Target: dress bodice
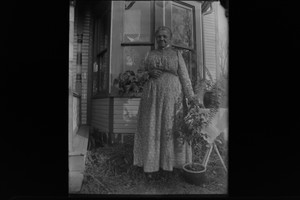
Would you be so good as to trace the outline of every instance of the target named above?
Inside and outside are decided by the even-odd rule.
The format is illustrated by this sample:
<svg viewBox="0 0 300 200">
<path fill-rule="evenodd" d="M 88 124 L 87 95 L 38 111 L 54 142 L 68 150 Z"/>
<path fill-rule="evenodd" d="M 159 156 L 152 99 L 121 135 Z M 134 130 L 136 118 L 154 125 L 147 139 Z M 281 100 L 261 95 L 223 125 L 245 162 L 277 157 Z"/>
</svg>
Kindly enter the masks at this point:
<svg viewBox="0 0 300 200">
<path fill-rule="evenodd" d="M 149 71 L 156 69 L 162 70 L 163 72 L 167 72 L 172 74 L 178 76 L 182 86 L 183 90 L 184 93 L 187 98 L 190 98 L 194 96 L 194 94 L 193 90 L 186 65 L 183 58 L 181 54 L 177 52 L 174 48 L 170 47 L 168 47 L 164 49 L 158 49 L 150 51 L 146 57 L 144 64 L 146 64 L 142 66 L 142 70 Z"/>
<path fill-rule="evenodd" d="M 177 75 L 178 65 L 178 60 L 177 51 L 176 51 L 172 48 L 170 47 L 165 49 L 159 50 L 154 50 L 150 52 L 148 56 L 146 61 L 148 70 L 159 69 L 163 71 L 167 71 Z"/>
</svg>

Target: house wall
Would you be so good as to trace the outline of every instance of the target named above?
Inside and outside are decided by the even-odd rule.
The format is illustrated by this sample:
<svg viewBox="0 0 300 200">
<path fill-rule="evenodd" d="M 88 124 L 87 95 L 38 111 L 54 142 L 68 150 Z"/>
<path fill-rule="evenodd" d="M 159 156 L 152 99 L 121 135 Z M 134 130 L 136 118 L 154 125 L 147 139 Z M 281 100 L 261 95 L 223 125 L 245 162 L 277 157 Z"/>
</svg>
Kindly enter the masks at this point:
<svg viewBox="0 0 300 200">
<path fill-rule="evenodd" d="M 103 132 L 110 132 L 117 141 L 119 135 L 133 135 L 136 131 L 137 119 L 137 115 L 140 99 L 138 98 L 111 98 L 106 98 L 96 99 L 92 99 L 91 104 L 91 124 L 92 128 L 96 128 Z M 214 12 L 203 16 L 203 31 L 204 35 L 203 39 L 205 54 L 204 62 L 210 71 L 214 78 L 216 78 L 217 72 L 217 47 L 216 49 L 218 35 L 217 30 L 218 25 L 217 18 L 218 1 L 212 4 Z M 83 53 L 83 60 L 82 73 L 88 72 L 89 60 L 88 45 L 92 46 L 91 34 L 91 23 L 92 21 L 90 13 L 86 12 L 82 16 L 81 21 L 76 20 L 82 24 L 82 30 L 84 34 Z M 122 56 L 122 50 L 119 44 L 115 43 L 112 43 L 111 50 L 113 53 L 110 58 L 110 67 L 111 81 L 119 75 L 119 71 L 123 66 L 120 59 L 115 59 L 115 56 Z M 121 36 L 122 25 L 119 23 L 112 23 L 111 27 L 112 35 L 111 34 L 112 39 L 121 40 Z M 86 122 L 87 111 L 86 110 L 86 100 L 83 94 L 82 105 L 82 123 Z M 112 1 L 112 7 L 118 10 L 123 10 L 124 2 Z M 113 12 L 111 22 L 121 18 L 122 17 L 121 12 Z M 83 80 L 82 88 L 83 88 L 82 92 L 85 93 L 88 86 L 84 84 L 84 80 Z M 86 78 L 83 74 L 82 79 Z M 76 33 L 73 37 L 77 37 Z M 80 30 L 76 31 L 80 33 Z"/>
<path fill-rule="evenodd" d="M 90 42 L 91 36 L 90 32 L 91 32 L 92 21 L 91 18 L 91 13 L 90 9 L 86 8 L 84 15 L 83 22 L 82 33 L 83 33 L 82 54 L 82 70 L 81 68 L 82 75 L 82 79 L 81 100 L 81 120 L 82 124 L 87 124 L 87 103 L 88 83 L 88 70 L 91 60 Z"/>
<path fill-rule="evenodd" d="M 114 120 L 113 128 L 113 132 L 116 133 L 134 133 L 136 132 L 137 118 L 138 109 L 140 101 L 140 98 L 114 98 L 113 121 Z"/>
<path fill-rule="evenodd" d="M 112 142 L 129 143 L 133 143 L 134 134 L 136 133 L 137 123 L 137 116 L 140 100 L 140 98 L 114 98 L 113 109 L 113 123 L 112 130 L 113 128 Z"/>
<path fill-rule="evenodd" d="M 68 119 L 68 148 L 69 152 L 72 152 L 73 151 L 72 147 L 73 139 L 73 96 L 73 52 L 74 37 L 73 39 L 74 31 L 74 17 L 75 15 L 74 10 L 74 6 L 72 3 L 70 6 L 70 10 L 69 31 L 70 29 L 69 36 L 69 76 L 68 95 L 68 100 L 69 104 L 68 111 L 69 118 Z"/>
<path fill-rule="evenodd" d="M 228 69 L 228 44 L 229 38 L 228 31 L 228 20 L 226 16 L 225 15 L 225 10 L 218 1 L 217 7 L 218 5 L 217 20 L 217 38 L 218 36 L 217 44 L 218 54 L 217 77 L 220 75 L 221 71 L 220 67 L 225 68 L 225 71 L 229 70 Z"/>
<path fill-rule="evenodd" d="M 214 79 L 219 78 L 221 71 L 220 67 L 225 67 L 227 70 L 228 64 L 228 21 L 225 15 L 225 9 L 221 6 L 220 2 L 213 2 L 212 5 L 213 11 L 209 14 L 203 16 L 203 21 L 204 43 L 204 62 Z"/>
<path fill-rule="evenodd" d="M 77 133 L 80 123 L 80 98 L 75 96 L 73 96 L 73 115 L 72 113 L 73 119 L 72 118 L 73 122 L 73 136 L 76 132 Z"/>
<path fill-rule="evenodd" d="M 91 50 L 92 44 L 92 18 L 91 11 L 88 4 L 82 4 L 81 5 L 79 1 L 76 5 L 75 13 L 74 32 L 73 55 L 71 71 L 73 80 L 72 81 L 73 88 L 76 88 L 76 73 L 81 73 L 81 86 L 78 92 L 80 93 L 81 97 L 81 124 L 87 124 L 87 112 L 88 108 L 87 104 L 88 100 L 88 71 L 91 64 L 91 58 L 92 54 Z M 82 62 L 80 67 L 78 67 L 78 61 L 77 63 L 78 56 L 79 50 L 80 52 L 78 41 L 78 35 L 83 34 L 83 40 L 81 46 L 81 58 Z"/>
<path fill-rule="evenodd" d="M 70 69 L 71 71 L 72 83 L 72 87 L 73 91 L 75 90 L 76 86 L 76 66 L 77 52 L 78 46 L 77 42 L 78 36 L 77 38 L 78 26 L 79 21 L 78 23 L 79 18 L 78 13 L 78 8 L 79 7 L 75 6 L 74 15 L 74 19 L 75 19 L 73 23 L 73 39 L 72 46 L 73 46 L 72 50 L 70 48 L 70 52 L 72 51 L 72 56 Z"/>
<path fill-rule="evenodd" d="M 120 142 L 124 142 L 128 137 L 132 137 L 136 132 L 137 120 L 138 106 L 139 108 L 140 98 L 104 98 L 100 99 L 92 99 L 92 117 L 91 124 L 92 128 L 95 128 L 104 133 L 111 133 L 112 143 Z"/>
</svg>

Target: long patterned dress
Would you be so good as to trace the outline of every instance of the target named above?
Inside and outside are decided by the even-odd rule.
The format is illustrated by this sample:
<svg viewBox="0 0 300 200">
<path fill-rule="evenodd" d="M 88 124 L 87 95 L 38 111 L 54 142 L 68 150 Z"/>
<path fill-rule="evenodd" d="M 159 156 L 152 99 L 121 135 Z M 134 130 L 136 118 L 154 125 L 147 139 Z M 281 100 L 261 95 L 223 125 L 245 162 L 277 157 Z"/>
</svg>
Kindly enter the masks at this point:
<svg viewBox="0 0 300 200">
<path fill-rule="evenodd" d="M 159 69 L 163 71 L 159 78 L 155 79 L 151 79 L 145 84 L 143 93 L 141 99 L 138 113 L 137 130 L 134 141 L 134 165 L 136 165 L 144 168 L 144 172 L 153 172 L 157 171 L 161 168 L 167 171 L 172 171 L 173 167 L 180 168 L 186 163 L 192 161 L 192 156 L 191 147 L 186 143 L 183 144 L 178 138 L 178 134 L 175 134 L 177 126 L 182 118 L 183 97 L 189 98 L 194 95 L 186 66 L 184 61 L 182 55 L 172 48 L 168 47 L 162 50 L 154 50 L 150 52 L 145 60 L 144 70 L 149 71 L 155 69 Z"/>
</svg>

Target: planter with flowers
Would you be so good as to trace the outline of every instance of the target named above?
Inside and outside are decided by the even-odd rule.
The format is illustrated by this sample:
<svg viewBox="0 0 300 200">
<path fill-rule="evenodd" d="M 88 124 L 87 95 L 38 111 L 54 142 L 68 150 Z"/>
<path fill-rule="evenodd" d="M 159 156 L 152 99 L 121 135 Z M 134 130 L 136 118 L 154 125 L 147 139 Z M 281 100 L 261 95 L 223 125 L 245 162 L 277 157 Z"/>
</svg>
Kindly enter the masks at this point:
<svg viewBox="0 0 300 200">
<path fill-rule="evenodd" d="M 114 80 L 114 84 L 119 90 L 119 95 L 123 97 L 141 97 L 141 96 L 143 89 L 144 84 L 148 81 L 149 78 L 147 73 L 143 73 L 141 72 L 135 73 L 134 71 L 128 70 L 123 73 L 120 73 L 118 79 L 116 79 Z"/>
</svg>

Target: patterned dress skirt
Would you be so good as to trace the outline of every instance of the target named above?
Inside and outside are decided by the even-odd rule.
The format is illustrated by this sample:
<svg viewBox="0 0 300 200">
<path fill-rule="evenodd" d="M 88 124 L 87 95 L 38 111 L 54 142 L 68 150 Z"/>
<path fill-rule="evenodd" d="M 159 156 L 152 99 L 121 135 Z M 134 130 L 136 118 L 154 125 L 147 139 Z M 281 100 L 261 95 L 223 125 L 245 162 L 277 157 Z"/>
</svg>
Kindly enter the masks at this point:
<svg viewBox="0 0 300 200">
<path fill-rule="evenodd" d="M 136 165 L 144 168 L 144 172 L 154 172 L 159 170 L 160 168 L 167 171 L 172 171 L 174 167 L 177 168 L 181 168 L 186 163 L 192 161 L 192 154 L 191 147 L 186 143 L 183 144 L 176 133 L 178 126 L 183 118 L 183 96 L 181 84 L 178 76 L 170 73 L 163 73 L 158 79 L 151 79 L 145 84 L 143 93 L 141 99 L 138 113 L 137 130 L 134 141 L 134 165 Z"/>
</svg>

